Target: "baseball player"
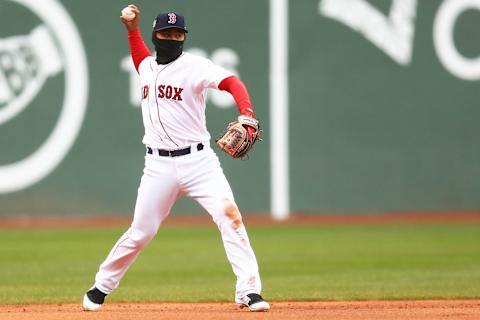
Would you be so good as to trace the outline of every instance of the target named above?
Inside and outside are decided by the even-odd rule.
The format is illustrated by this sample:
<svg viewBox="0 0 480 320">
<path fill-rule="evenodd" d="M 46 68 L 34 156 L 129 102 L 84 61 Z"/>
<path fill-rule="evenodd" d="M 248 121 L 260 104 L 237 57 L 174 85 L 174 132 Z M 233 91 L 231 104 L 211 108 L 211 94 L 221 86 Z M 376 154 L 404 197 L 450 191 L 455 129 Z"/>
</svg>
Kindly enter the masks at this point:
<svg viewBox="0 0 480 320">
<path fill-rule="evenodd" d="M 210 146 L 210 135 L 206 127 L 205 111 L 207 90 L 211 88 L 231 92 L 240 110 L 239 122 L 245 120 L 248 136 L 255 134 L 257 124 L 246 86 L 230 72 L 214 64 L 208 59 L 183 52 L 183 45 L 188 33 L 183 16 L 176 12 L 166 12 L 158 14 L 153 25 L 152 40 L 157 55 L 152 56 L 143 40 L 138 27 L 140 12 L 135 5 L 130 5 L 129 10 L 134 13 L 134 18 L 120 17 L 128 32 L 131 55 L 136 69 L 140 77 L 142 92 L 142 112 L 145 131 L 143 142 L 146 146 L 145 167 L 138 191 L 133 220 L 129 229 L 122 235 L 98 269 L 93 287 L 85 293 L 83 301 L 83 310 L 96 311 L 100 309 L 106 296 L 115 289 L 140 252 L 156 234 L 162 222 L 168 215 L 175 201 L 182 196 L 188 196 L 199 202 L 208 212 L 219 228 L 228 259 L 237 278 L 235 296 L 235 302 L 242 307 L 248 307 L 250 311 L 266 311 L 271 307 L 261 296 L 261 283 L 257 261 L 229 184 L 224 175 L 218 158 Z"/>
</svg>

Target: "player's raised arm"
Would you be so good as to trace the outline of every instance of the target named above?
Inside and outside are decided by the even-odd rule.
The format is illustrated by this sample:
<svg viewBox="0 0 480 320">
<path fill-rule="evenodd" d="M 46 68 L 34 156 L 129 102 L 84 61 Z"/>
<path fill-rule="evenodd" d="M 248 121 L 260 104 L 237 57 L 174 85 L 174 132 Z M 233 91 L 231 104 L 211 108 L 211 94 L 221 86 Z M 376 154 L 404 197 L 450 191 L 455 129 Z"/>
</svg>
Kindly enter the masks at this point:
<svg viewBox="0 0 480 320">
<path fill-rule="evenodd" d="M 138 23 L 140 16 L 140 11 L 135 5 L 131 4 L 122 11 L 122 16 L 119 17 L 121 21 L 127 29 L 131 55 L 137 72 L 140 64 L 145 58 L 151 55 L 151 54 L 148 48 L 145 44 L 139 30 Z"/>
</svg>

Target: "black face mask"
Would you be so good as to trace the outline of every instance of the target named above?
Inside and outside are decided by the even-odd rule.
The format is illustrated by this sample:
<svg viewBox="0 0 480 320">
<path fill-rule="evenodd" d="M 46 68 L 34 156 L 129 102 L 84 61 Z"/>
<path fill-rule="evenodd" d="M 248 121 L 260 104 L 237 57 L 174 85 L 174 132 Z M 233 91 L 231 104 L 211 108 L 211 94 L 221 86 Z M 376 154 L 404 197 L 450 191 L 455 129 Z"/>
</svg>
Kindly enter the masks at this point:
<svg viewBox="0 0 480 320">
<path fill-rule="evenodd" d="M 156 38 L 155 32 L 152 37 L 152 41 L 155 47 L 156 52 L 157 56 L 156 61 L 161 64 L 168 64 L 176 59 L 182 54 L 184 41 L 180 41 L 161 39 Z"/>
</svg>

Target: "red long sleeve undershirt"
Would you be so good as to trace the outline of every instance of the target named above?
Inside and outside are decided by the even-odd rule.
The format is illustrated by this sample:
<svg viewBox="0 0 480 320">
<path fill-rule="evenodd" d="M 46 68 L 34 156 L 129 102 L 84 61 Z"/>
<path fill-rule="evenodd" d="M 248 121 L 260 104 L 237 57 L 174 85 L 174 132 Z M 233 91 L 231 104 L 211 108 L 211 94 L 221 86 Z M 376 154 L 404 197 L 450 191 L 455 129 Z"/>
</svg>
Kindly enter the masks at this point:
<svg viewBox="0 0 480 320">
<path fill-rule="evenodd" d="M 245 115 L 251 117 L 255 117 L 253 110 L 253 106 L 250 99 L 247 89 L 245 85 L 238 77 L 234 76 L 230 76 L 222 80 L 219 85 L 218 88 L 225 91 L 229 92 L 234 98 L 238 108 L 240 114 Z"/>
<path fill-rule="evenodd" d="M 137 72 L 140 64 L 146 57 L 151 56 L 151 52 L 145 44 L 138 28 L 133 31 L 128 31 L 128 37 L 130 48 L 132 58 Z"/>
<path fill-rule="evenodd" d="M 255 117 L 252 104 L 246 87 L 242 81 L 237 76 L 230 76 L 221 81 L 218 87 L 221 90 L 229 92 L 234 98 L 240 114 L 251 117 Z M 151 52 L 145 44 L 142 37 L 139 29 L 138 28 L 133 31 L 128 31 L 128 37 L 132 59 L 137 72 L 140 64 L 146 57 L 151 56 Z"/>
<path fill-rule="evenodd" d="M 239 111 L 241 115 L 249 116 L 250 117 L 255 118 L 255 115 L 253 111 L 253 106 L 250 99 L 247 89 L 245 85 L 238 77 L 234 76 L 230 76 L 222 80 L 217 88 L 229 92 L 234 98 L 237 105 Z M 247 125 L 247 132 L 251 140 L 255 130 L 255 129 Z"/>
</svg>

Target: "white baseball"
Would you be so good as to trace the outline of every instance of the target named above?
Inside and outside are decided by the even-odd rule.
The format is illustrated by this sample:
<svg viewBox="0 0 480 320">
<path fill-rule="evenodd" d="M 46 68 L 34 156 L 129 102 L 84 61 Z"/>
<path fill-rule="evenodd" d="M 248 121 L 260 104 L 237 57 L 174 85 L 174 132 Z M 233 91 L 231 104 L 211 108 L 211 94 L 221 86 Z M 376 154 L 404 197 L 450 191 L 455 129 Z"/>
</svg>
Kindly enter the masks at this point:
<svg viewBox="0 0 480 320">
<path fill-rule="evenodd" d="M 122 17 L 126 20 L 129 21 L 133 20 L 135 18 L 135 14 L 130 7 L 125 7 L 121 12 Z"/>
</svg>

